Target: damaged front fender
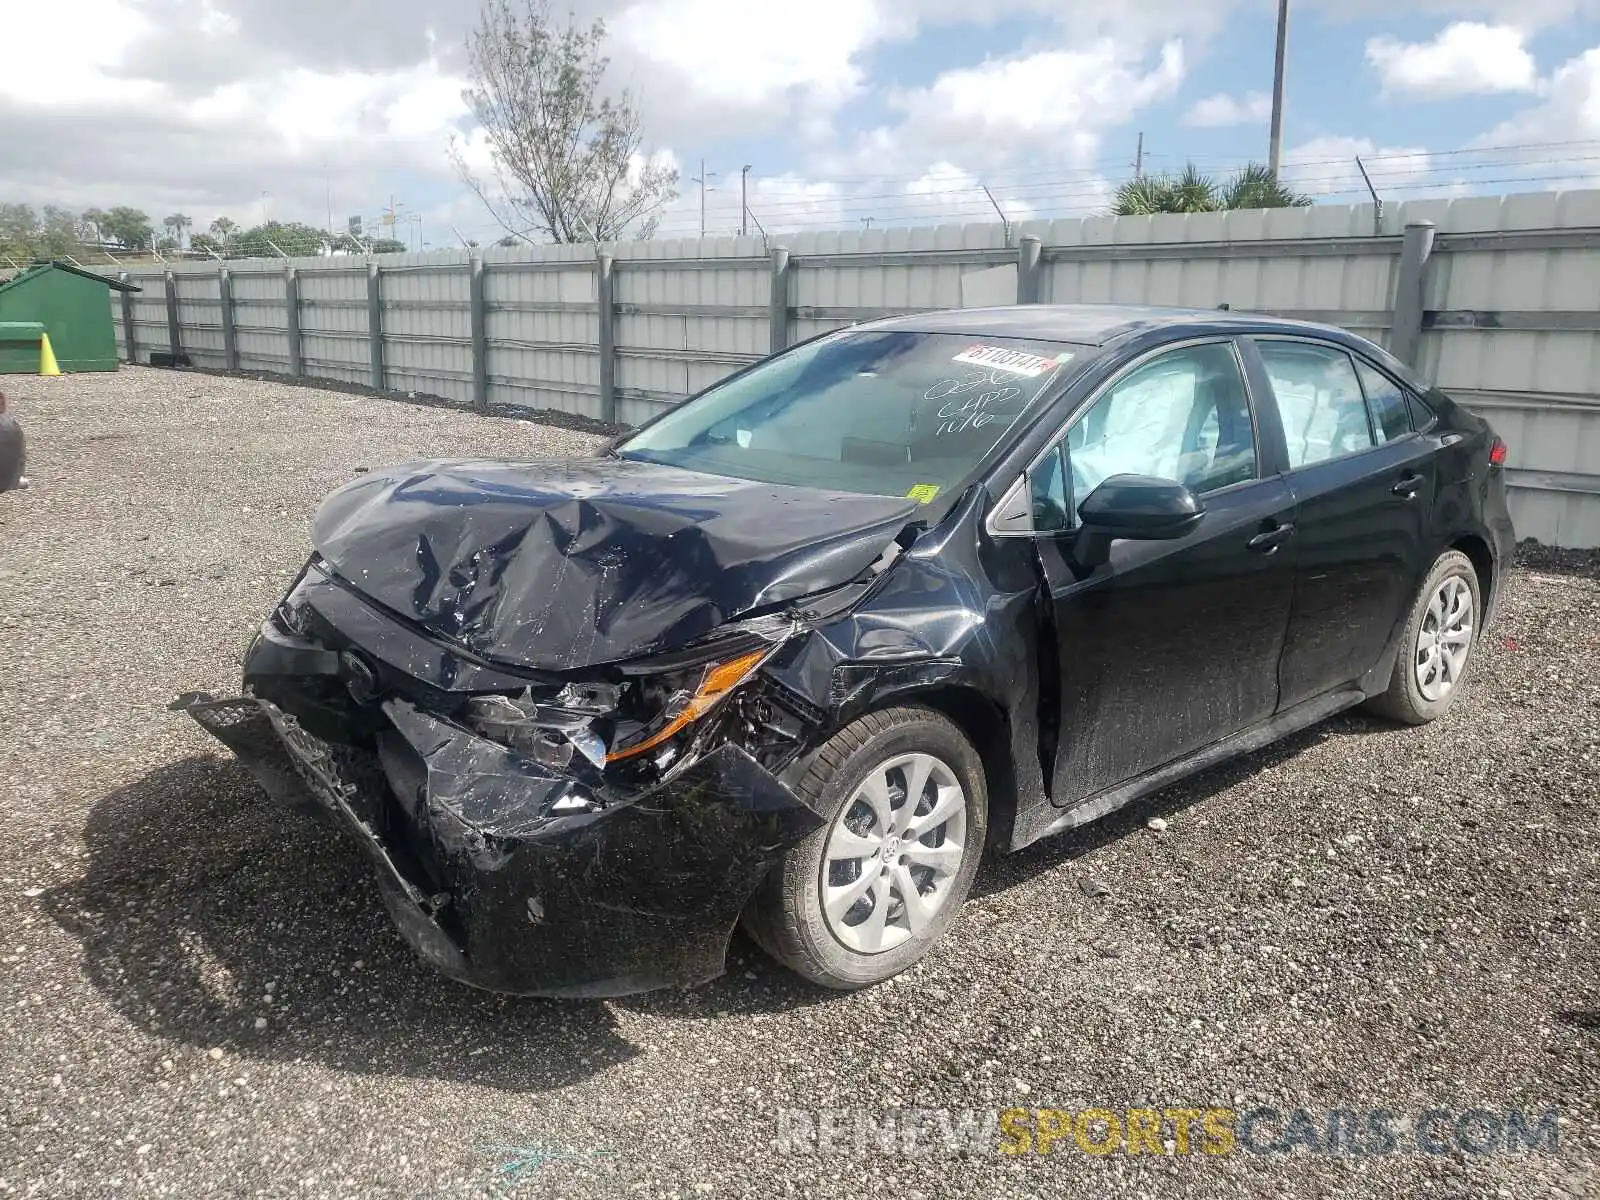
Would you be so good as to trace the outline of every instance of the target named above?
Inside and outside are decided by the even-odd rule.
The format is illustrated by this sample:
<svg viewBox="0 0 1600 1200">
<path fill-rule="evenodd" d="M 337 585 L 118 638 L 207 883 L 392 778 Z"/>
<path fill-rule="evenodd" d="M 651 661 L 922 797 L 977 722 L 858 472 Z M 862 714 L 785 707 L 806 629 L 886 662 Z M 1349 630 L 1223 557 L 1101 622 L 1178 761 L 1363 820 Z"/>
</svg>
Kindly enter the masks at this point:
<svg viewBox="0 0 1600 1200">
<path fill-rule="evenodd" d="M 726 742 L 634 794 L 619 794 L 557 772 L 400 699 L 386 702 L 376 752 L 322 741 L 269 701 L 254 697 L 220 701 L 195 693 L 175 703 L 230 747 L 273 798 L 329 816 L 350 834 L 374 862 L 386 906 L 405 939 L 419 954 L 453 979 L 496 991 L 553 996 L 606 996 L 701 982 L 721 974 L 731 929 L 763 875 L 786 848 L 822 825 L 822 818 L 740 747 Z"/>
</svg>

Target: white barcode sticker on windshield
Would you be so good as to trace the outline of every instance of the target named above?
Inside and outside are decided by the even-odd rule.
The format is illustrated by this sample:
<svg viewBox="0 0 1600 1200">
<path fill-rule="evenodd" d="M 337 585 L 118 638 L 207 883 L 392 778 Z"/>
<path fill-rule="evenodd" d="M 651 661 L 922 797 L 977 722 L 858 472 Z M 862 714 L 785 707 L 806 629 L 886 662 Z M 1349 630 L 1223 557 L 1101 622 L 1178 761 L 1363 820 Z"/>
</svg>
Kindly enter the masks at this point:
<svg viewBox="0 0 1600 1200">
<path fill-rule="evenodd" d="M 990 368 L 1021 376 L 1033 378 L 1049 372 L 1070 358 L 1068 353 L 1051 358 L 991 345 L 978 344 L 969 347 L 953 358 L 955 362 Z"/>
</svg>

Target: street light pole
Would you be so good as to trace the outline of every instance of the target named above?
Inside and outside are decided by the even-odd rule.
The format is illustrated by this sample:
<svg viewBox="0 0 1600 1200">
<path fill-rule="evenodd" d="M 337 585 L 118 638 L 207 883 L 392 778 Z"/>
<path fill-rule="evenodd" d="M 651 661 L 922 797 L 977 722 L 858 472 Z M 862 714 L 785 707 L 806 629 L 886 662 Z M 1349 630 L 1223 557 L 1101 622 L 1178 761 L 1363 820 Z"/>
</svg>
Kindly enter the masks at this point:
<svg viewBox="0 0 1600 1200">
<path fill-rule="evenodd" d="M 1272 102 L 1268 168 L 1274 179 L 1278 177 L 1281 161 L 1283 118 L 1289 8 L 1289 0 L 1279 0 L 1277 26 L 1275 65 Z"/>
</svg>

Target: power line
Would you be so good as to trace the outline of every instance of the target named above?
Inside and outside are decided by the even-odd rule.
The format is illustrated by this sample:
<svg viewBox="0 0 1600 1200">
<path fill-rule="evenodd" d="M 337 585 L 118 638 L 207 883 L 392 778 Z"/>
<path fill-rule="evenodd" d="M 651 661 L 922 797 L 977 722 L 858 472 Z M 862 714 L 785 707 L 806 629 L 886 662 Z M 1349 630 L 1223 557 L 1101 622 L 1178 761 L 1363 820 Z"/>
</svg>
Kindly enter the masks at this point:
<svg viewBox="0 0 1600 1200">
<path fill-rule="evenodd" d="M 1083 166 L 1029 165 L 976 173 L 956 166 L 912 174 L 834 176 L 775 187 L 758 183 L 748 198 L 767 226 L 786 230 L 859 228 L 870 215 L 873 226 L 992 219 L 991 196 L 1010 220 L 1079 216 L 1105 210 L 1128 165 L 1125 159 L 1107 158 Z M 1459 147 L 1439 151 L 1392 149 L 1361 156 L 1375 188 L 1388 192 L 1390 200 L 1456 188 L 1465 192 L 1502 185 L 1545 186 L 1570 184 L 1600 176 L 1589 164 L 1600 162 L 1600 138 Z M 1298 191 L 1322 200 L 1351 196 L 1367 200 L 1369 192 L 1353 157 L 1285 157 L 1283 176 Z M 732 232 L 740 228 L 743 206 L 730 195 L 725 207 L 713 190 L 700 215 L 683 208 L 664 214 L 657 231 L 664 237 L 699 233 Z M 1217 173 L 1247 165 L 1250 156 L 1196 156 L 1184 159 Z M 1145 151 L 1144 160 L 1174 157 Z M 862 184 L 863 190 L 849 190 L 850 183 Z"/>
<path fill-rule="evenodd" d="M 796 203 L 763 204 L 761 211 L 771 219 L 815 212 L 819 206 L 836 207 L 842 211 L 870 206 L 875 216 L 885 220 L 942 212 L 970 211 L 972 215 L 988 215 L 990 200 L 981 186 L 924 194 L 874 193 L 815 195 Z M 1536 164 L 1540 172 L 1487 178 L 1472 173 L 1506 167 L 1506 163 L 1459 164 L 1447 169 L 1430 168 L 1423 171 L 1372 169 L 1373 182 L 1403 191 L 1427 187 L 1581 179 L 1592 172 L 1571 168 L 1580 163 L 1600 162 L 1599 154 L 1572 158 L 1565 163 Z M 1106 182 L 1087 188 L 1078 181 L 1046 180 L 1009 189 L 998 199 L 1016 202 L 1041 202 L 1055 209 L 1072 200 L 1107 200 L 1114 189 Z M 1294 188 L 1311 195 L 1332 196 L 1366 191 L 1354 162 L 1333 171 L 1298 173 L 1290 177 Z M 682 224 L 682 218 L 667 218 L 662 227 Z M 710 216 L 725 218 L 725 212 L 715 211 Z"/>
</svg>

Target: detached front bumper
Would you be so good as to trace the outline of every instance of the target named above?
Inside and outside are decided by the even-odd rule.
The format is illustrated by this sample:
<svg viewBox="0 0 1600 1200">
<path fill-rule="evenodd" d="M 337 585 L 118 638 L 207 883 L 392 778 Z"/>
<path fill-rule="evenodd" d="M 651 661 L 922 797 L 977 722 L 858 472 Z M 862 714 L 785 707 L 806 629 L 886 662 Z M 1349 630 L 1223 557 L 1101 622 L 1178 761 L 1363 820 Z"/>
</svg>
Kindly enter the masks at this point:
<svg viewBox="0 0 1600 1200">
<path fill-rule="evenodd" d="M 726 743 L 633 797 L 607 796 L 401 699 L 385 700 L 373 750 L 321 739 L 269 700 L 254 697 L 220 700 L 195 693 L 175 703 L 231 748 L 274 800 L 327 816 L 352 835 L 375 865 L 384 903 L 404 938 L 422 957 L 455 980 L 495 991 L 563 997 L 611 996 L 704 981 L 721 974 L 732 927 L 765 872 L 786 848 L 822 824 L 820 817 L 741 748 Z"/>
</svg>

